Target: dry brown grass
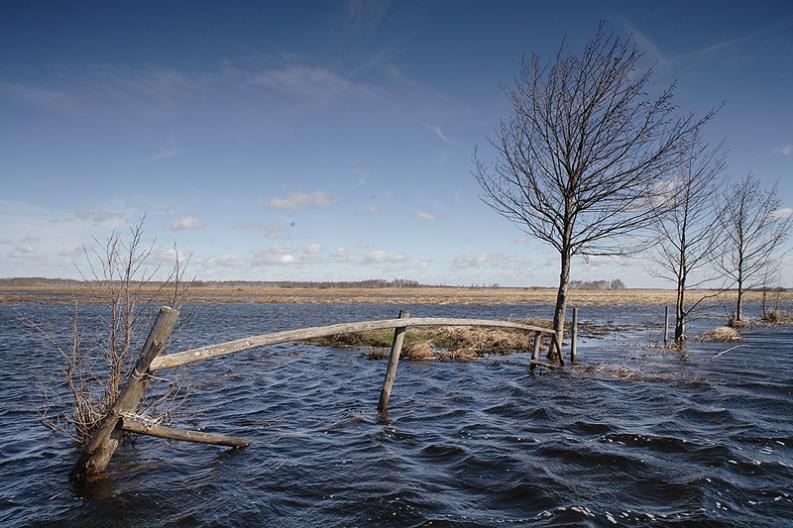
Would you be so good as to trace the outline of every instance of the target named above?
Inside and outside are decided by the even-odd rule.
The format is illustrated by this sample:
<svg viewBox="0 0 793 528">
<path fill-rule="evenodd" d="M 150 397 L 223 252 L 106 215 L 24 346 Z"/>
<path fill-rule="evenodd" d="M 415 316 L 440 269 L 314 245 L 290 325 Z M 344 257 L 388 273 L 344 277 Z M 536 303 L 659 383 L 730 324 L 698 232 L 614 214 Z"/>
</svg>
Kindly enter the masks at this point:
<svg viewBox="0 0 793 528">
<path fill-rule="evenodd" d="M 404 345 L 399 358 L 411 361 L 428 361 L 434 359 L 434 351 L 432 342 L 428 341 L 424 341 L 422 342 L 412 343 L 405 346 Z"/>
<path fill-rule="evenodd" d="M 739 341 L 741 338 L 740 332 L 735 328 L 727 326 L 721 326 L 715 328 L 712 330 L 701 335 L 700 339 L 704 341 L 713 342 L 726 342 Z"/>
<path fill-rule="evenodd" d="M 449 304 L 553 304 L 557 292 L 551 288 L 390 288 L 361 289 L 279 288 L 252 287 L 221 288 L 202 286 L 192 286 L 191 297 L 195 303 L 271 302 L 276 303 L 374 303 L 399 305 L 420 304 L 444 305 Z M 569 304 L 580 306 L 595 306 L 645 304 L 663 305 L 674 304 L 675 294 L 673 290 L 628 289 L 607 291 L 595 290 L 572 290 L 569 295 Z M 93 289 L 90 285 L 47 287 L 36 286 L 4 285 L 0 287 L 0 303 L 27 302 L 57 303 L 88 302 L 100 302 L 93 296 Z M 713 301 L 731 301 L 735 299 L 735 292 L 724 292 L 713 297 Z M 750 291 L 745 294 L 746 300 L 760 300 L 761 292 Z M 782 292 L 779 300 L 793 300 L 793 292 Z M 157 286 L 144 287 L 143 292 L 156 293 Z M 717 292 L 701 292 L 706 295 Z M 162 302 L 168 302 L 163 295 Z"/>
<path fill-rule="evenodd" d="M 423 361 L 432 360 L 455 361 L 474 360 L 488 354 L 510 354 L 517 351 L 529 351 L 531 344 L 531 334 L 525 331 L 509 329 L 473 327 L 429 327 L 408 329 L 404 335 L 405 342 L 400 358 L 410 361 Z M 391 345 L 393 337 L 393 330 L 376 330 L 354 334 L 345 334 L 307 340 L 310 344 L 339 347 L 370 347 L 366 357 L 373 359 L 380 359 L 388 356 L 388 349 Z M 542 326 L 550 326 L 550 321 L 540 321 Z"/>
</svg>

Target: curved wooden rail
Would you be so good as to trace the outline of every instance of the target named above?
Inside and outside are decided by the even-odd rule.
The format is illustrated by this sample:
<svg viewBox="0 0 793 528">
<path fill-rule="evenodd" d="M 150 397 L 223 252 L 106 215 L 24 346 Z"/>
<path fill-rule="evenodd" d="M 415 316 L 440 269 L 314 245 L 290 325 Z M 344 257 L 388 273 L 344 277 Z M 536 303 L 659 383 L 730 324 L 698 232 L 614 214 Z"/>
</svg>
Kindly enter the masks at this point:
<svg viewBox="0 0 793 528">
<path fill-rule="evenodd" d="M 554 334 L 552 329 L 506 321 L 474 319 L 439 318 L 405 318 L 345 323 L 270 333 L 221 343 L 157 357 L 149 367 L 149 371 L 153 371 L 176 367 L 203 360 L 222 356 L 258 347 L 346 333 L 355 333 L 372 330 L 391 329 L 431 326 L 471 326 L 511 328 L 541 333 Z"/>
</svg>

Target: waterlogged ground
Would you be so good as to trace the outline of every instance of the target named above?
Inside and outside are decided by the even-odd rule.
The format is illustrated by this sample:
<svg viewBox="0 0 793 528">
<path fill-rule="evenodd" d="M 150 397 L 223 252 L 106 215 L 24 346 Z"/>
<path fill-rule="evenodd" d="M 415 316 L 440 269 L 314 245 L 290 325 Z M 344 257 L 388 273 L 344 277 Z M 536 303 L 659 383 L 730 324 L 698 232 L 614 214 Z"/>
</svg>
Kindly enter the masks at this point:
<svg viewBox="0 0 793 528">
<path fill-rule="evenodd" d="M 53 331 L 67 331 L 70 306 L 0 305 L 0 526 L 615 526 L 793 526 L 793 327 L 747 330 L 742 345 L 713 360 L 714 355 L 735 344 L 690 344 L 687 362 L 653 348 L 659 337 L 660 309 L 651 306 L 582 308 L 581 319 L 625 325 L 656 325 L 584 341 L 579 347 L 580 362 L 597 366 L 572 372 L 529 375 L 525 353 L 465 363 L 429 362 L 401 363 L 388 418 L 379 417 L 375 410 L 386 362 L 364 359 L 361 352 L 287 343 L 161 373 L 191 380 L 191 393 L 179 412 L 181 426 L 252 438 L 253 446 L 237 451 L 144 438 L 122 447 L 113 460 L 111 478 L 86 488 L 73 487 L 66 477 L 76 454 L 70 442 L 41 425 L 38 414 L 43 388 L 54 389 L 59 362 L 49 346 L 21 330 L 16 311 L 47 320 Z M 394 316 L 394 305 L 300 305 L 279 303 L 187 306 L 170 351 L 273 330 Z M 547 317 L 551 309 L 541 306 L 410 306 L 412 315 L 499 318 Z M 718 321 L 701 320 L 699 330 L 717 325 Z M 84 315 L 90 317 L 99 308 L 87 307 Z"/>
</svg>

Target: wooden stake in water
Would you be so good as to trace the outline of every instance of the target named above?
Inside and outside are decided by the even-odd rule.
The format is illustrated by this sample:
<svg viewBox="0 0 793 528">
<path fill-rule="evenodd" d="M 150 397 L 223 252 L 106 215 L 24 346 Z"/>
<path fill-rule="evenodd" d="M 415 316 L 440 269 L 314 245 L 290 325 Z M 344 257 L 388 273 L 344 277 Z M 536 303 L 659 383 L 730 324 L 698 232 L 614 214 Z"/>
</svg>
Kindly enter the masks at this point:
<svg viewBox="0 0 793 528">
<path fill-rule="evenodd" d="M 534 332 L 534 340 L 531 361 L 530 372 L 533 373 L 539 360 L 540 348 L 541 348 L 542 334 L 541 332 Z"/>
<path fill-rule="evenodd" d="M 668 337 L 669 315 L 669 307 L 665 305 L 664 327 L 664 334 L 663 338 L 664 342 L 664 348 L 665 350 L 668 346 Z"/>
<path fill-rule="evenodd" d="M 384 382 L 380 395 L 378 407 L 378 411 L 382 413 L 387 413 L 391 393 L 396 374 L 402 346 L 404 341 L 404 334 L 407 328 L 396 328 L 395 330 L 389 358 L 389 362 Z M 400 309 L 399 318 L 410 318 L 409 312 Z"/>
<path fill-rule="evenodd" d="M 573 307 L 572 318 L 571 341 L 570 355 L 571 363 L 575 363 L 576 359 L 577 345 L 577 333 L 578 311 L 578 307 Z"/>
<path fill-rule="evenodd" d="M 107 467 L 117 447 L 122 435 L 122 415 L 129 412 L 134 413 L 142 400 L 150 378 L 148 374 L 150 364 L 165 348 L 179 314 L 177 310 L 165 306 L 160 309 L 159 314 L 141 351 L 130 377 L 106 415 L 98 425 L 91 439 L 86 445 L 71 473 L 71 478 L 79 480 L 103 472 Z"/>
</svg>

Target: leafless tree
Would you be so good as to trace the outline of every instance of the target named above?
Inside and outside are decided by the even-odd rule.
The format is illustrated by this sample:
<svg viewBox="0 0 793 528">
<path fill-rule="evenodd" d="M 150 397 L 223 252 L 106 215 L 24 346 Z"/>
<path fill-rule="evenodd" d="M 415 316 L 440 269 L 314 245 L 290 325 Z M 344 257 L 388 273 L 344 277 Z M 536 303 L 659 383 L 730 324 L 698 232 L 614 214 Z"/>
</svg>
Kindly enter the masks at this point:
<svg viewBox="0 0 793 528">
<path fill-rule="evenodd" d="M 714 229 L 723 208 L 719 199 L 725 165 L 723 146 L 712 148 L 702 140 L 700 133 L 693 135 L 686 149 L 681 152 L 681 161 L 676 174 L 667 191 L 671 197 L 671 208 L 659 217 L 654 225 L 658 235 L 655 257 L 659 266 L 658 275 L 675 283 L 676 291 L 674 341 L 681 346 L 685 338 L 685 327 L 688 316 L 713 294 L 699 295 L 692 303 L 688 296 L 690 290 L 698 288 L 716 279 L 712 266 L 718 257 L 718 251 L 722 237 L 718 230 Z"/>
<path fill-rule="evenodd" d="M 94 287 L 93 298 L 107 309 L 98 313 L 100 334 L 85 342 L 80 323 L 77 303 L 71 319 L 72 334 L 68 345 L 63 345 L 51 336 L 44 324 L 23 316 L 23 321 L 52 345 L 62 357 L 64 382 L 72 401 L 70 405 L 57 401 L 59 409 L 71 409 L 52 415 L 49 411 L 56 403 L 49 401 L 42 411 L 45 423 L 54 429 L 68 434 L 81 444 L 90 439 L 94 429 L 118 397 L 124 380 L 128 377 L 137 359 L 132 347 L 139 332 L 146 323 L 147 308 L 157 297 L 166 296 L 175 307 L 182 301 L 186 290 L 183 278 L 185 264 L 181 261 L 175 248 L 175 263 L 166 280 L 155 283 L 159 268 L 148 262 L 152 248 L 143 244 L 143 219 L 131 228 L 126 238 L 117 229 L 105 240 L 94 239 L 93 244 L 84 248 L 89 282 Z M 171 404 L 183 395 L 185 388 L 174 382 L 160 399 Z M 171 409 L 166 405 L 160 407 L 166 415 Z M 155 288 L 146 288 L 153 283 Z M 170 286 L 173 291 L 164 291 Z"/>
<path fill-rule="evenodd" d="M 679 152 L 689 137 L 710 115 L 697 121 L 692 115 L 678 116 L 673 101 L 673 84 L 654 99 L 645 96 L 653 69 L 639 70 L 640 53 L 632 42 L 606 32 L 602 23 L 580 55 L 575 55 L 563 42 L 553 60 L 543 66 L 535 53 L 521 66 L 513 87 L 505 91 L 513 107 L 510 118 L 502 122 L 492 142 L 498 160 L 491 164 L 483 162 L 475 151 L 475 175 L 483 190 L 483 200 L 503 216 L 516 223 L 526 232 L 551 245 L 560 254 L 560 271 L 554 318 L 558 341 L 562 339 L 572 256 L 621 255 L 636 249 L 636 237 L 667 205 L 661 200 L 652 200 L 662 176 L 672 172 L 680 161 Z M 558 363 L 563 361 L 551 347 L 548 357 Z"/>
<path fill-rule="evenodd" d="M 758 180 L 753 175 L 747 175 L 725 196 L 726 204 L 724 213 L 719 220 L 725 239 L 725 250 L 717 265 L 723 274 L 737 288 L 737 297 L 734 320 L 739 322 L 743 320 L 743 295 L 746 290 L 759 287 L 773 271 L 778 264 L 777 259 L 784 243 L 789 238 L 793 217 L 780 209 L 781 203 L 777 195 L 777 186 L 766 191 L 760 188 Z"/>
</svg>

